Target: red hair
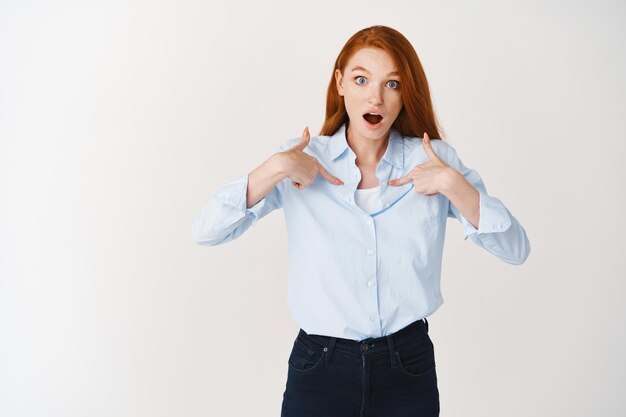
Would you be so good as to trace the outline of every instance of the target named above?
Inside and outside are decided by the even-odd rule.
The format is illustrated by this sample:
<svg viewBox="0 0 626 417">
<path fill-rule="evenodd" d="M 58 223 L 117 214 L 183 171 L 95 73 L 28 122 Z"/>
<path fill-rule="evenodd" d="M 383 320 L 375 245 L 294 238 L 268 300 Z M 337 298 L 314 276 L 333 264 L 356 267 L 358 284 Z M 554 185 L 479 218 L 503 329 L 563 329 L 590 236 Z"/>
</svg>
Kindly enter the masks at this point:
<svg viewBox="0 0 626 417">
<path fill-rule="evenodd" d="M 335 70 L 339 69 L 343 75 L 349 60 L 359 49 L 366 47 L 371 47 L 381 49 L 390 55 L 400 74 L 400 87 L 403 106 L 392 126 L 402 135 L 408 137 L 421 137 L 426 131 L 431 139 L 440 139 L 439 126 L 434 113 L 428 83 L 417 53 L 406 37 L 396 30 L 385 26 L 378 25 L 363 29 L 353 35 L 346 43 L 336 59 L 327 92 L 326 117 L 319 135 L 332 136 L 342 124 L 350 121 L 346 111 L 343 97 L 338 94 L 335 77 Z"/>
</svg>

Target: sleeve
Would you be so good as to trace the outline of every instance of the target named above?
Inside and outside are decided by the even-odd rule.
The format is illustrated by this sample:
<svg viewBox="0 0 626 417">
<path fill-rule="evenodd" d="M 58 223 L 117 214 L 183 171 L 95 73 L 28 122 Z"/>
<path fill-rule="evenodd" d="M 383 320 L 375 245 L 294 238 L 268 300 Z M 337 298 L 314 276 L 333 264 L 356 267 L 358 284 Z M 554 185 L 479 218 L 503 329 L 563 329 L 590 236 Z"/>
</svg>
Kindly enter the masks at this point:
<svg viewBox="0 0 626 417">
<path fill-rule="evenodd" d="M 206 246 L 214 246 L 234 240 L 240 236 L 258 221 L 274 210 L 283 207 L 282 195 L 284 187 L 284 180 L 275 185 L 268 194 L 251 207 L 247 209 L 247 188 L 249 177 L 249 172 L 221 186 L 218 190 L 202 207 L 193 220 L 190 229 L 192 239 L 198 244 Z"/>
<path fill-rule="evenodd" d="M 530 244 L 526 233 L 523 227 L 519 222 L 498 198 L 493 197 L 488 194 L 482 179 L 476 170 L 466 167 L 458 156 L 456 150 L 449 145 L 450 152 L 449 165 L 461 173 L 464 177 L 479 193 L 479 222 L 477 230 L 449 200 L 448 217 L 456 217 L 464 228 L 464 241 L 469 237 L 476 244 L 509 264 L 518 265 L 524 263 L 530 252 Z"/>
</svg>

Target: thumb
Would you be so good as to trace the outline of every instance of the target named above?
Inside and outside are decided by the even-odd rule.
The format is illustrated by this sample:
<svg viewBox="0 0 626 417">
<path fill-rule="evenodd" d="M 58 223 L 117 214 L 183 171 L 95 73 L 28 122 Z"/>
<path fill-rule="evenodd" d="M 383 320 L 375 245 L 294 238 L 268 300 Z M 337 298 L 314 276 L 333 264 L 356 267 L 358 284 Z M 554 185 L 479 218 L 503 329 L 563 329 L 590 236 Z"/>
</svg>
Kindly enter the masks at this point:
<svg viewBox="0 0 626 417">
<path fill-rule="evenodd" d="M 299 142 L 291 149 L 297 149 L 302 150 L 308 146 L 310 139 L 310 133 L 308 127 L 305 127 L 305 128 L 302 134 L 300 142 Z"/>
<path fill-rule="evenodd" d="M 431 141 L 429 136 L 425 131 L 424 133 L 422 142 L 423 148 L 424 148 L 426 153 L 429 157 L 429 159 L 433 160 L 437 160 L 438 158 L 436 154 L 436 153 L 432 147 Z"/>
</svg>

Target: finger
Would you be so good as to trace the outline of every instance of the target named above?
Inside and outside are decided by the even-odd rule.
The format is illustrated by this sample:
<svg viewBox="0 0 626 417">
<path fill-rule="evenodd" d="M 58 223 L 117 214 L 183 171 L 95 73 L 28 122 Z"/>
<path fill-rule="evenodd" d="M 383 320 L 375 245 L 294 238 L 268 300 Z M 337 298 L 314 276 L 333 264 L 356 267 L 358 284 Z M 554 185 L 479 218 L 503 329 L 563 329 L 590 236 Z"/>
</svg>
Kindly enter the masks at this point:
<svg viewBox="0 0 626 417">
<path fill-rule="evenodd" d="M 330 182 L 336 185 L 344 185 L 344 182 L 340 179 L 332 175 L 318 162 L 318 166 L 319 168 L 318 172 L 319 174 Z"/>
<path fill-rule="evenodd" d="M 398 179 L 394 179 L 388 182 L 389 185 L 396 186 L 402 185 L 412 181 L 412 179 L 411 175 L 407 175 Z"/>
<path fill-rule="evenodd" d="M 302 150 L 309 144 L 310 138 L 310 133 L 307 125 L 304 130 L 302 134 L 300 142 L 299 142 L 293 147 Z"/>
<path fill-rule="evenodd" d="M 429 136 L 426 132 L 424 132 L 424 136 L 422 142 L 423 148 L 424 146 L 425 151 L 431 160 L 434 159 L 438 159 L 438 157 L 432 147 Z"/>
</svg>

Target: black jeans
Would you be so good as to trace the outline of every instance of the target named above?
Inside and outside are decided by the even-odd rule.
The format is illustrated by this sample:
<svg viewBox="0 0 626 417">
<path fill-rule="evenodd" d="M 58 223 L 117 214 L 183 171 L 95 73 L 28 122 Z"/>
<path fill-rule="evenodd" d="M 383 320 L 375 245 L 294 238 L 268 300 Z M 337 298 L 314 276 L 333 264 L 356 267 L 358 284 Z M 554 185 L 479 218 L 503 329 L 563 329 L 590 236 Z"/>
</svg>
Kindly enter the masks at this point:
<svg viewBox="0 0 626 417">
<path fill-rule="evenodd" d="M 288 362 L 288 376 L 282 402 L 281 417 L 434 417 L 439 415 L 440 408 L 435 365 L 434 346 L 428 334 L 428 321 L 421 318 L 391 335 L 357 341 L 348 339 L 308 334 L 301 328 L 296 338 Z"/>
</svg>

